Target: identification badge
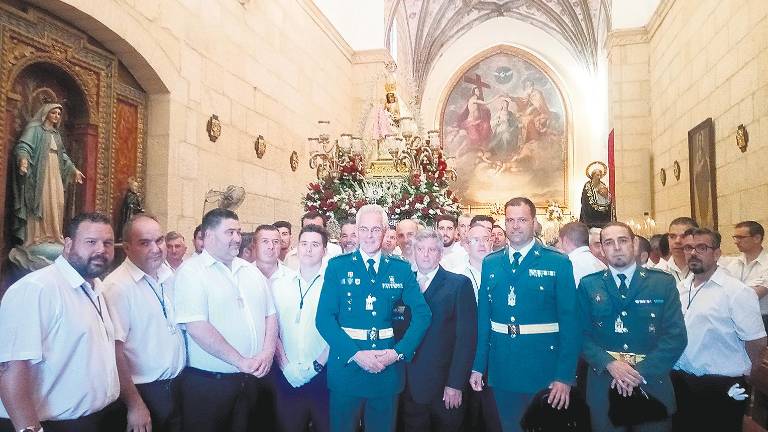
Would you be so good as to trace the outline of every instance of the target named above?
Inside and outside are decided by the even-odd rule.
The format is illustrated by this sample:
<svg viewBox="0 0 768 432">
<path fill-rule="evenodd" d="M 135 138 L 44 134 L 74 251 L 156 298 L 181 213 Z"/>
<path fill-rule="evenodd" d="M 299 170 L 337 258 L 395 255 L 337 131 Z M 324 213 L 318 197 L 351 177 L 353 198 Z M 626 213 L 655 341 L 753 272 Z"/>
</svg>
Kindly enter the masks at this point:
<svg viewBox="0 0 768 432">
<path fill-rule="evenodd" d="M 368 311 L 373 311 L 374 309 L 374 303 L 377 299 L 369 294 L 366 299 L 366 303 L 365 310 Z"/>
<path fill-rule="evenodd" d="M 616 318 L 615 325 L 615 333 L 623 334 L 628 332 L 628 330 L 624 325 L 623 321 L 622 321 L 620 316 Z"/>
<path fill-rule="evenodd" d="M 510 287 L 510 291 L 508 295 L 508 304 L 511 308 L 512 307 L 516 305 L 516 296 L 515 292 L 514 287 Z"/>
<path fill-rule="evenodd" d="M 299 324 L 301 319 L 302 309 L 303 308 L 299 308 L 295 316 L 295 324 Z"/>
<path fill-rule="evenodd" d="M 170 334 L 173 335 L 177 334 L 178 331 L 176 326 L 172 324 L 168 324 L 168 329 Z"/>
</svg>

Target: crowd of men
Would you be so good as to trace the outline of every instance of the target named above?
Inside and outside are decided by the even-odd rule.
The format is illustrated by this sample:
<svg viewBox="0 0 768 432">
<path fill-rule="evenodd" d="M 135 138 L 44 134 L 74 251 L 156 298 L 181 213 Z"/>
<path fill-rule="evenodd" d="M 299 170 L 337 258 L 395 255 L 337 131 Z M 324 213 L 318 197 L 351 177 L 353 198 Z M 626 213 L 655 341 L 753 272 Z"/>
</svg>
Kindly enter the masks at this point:
<svg viewBox="0 0 768 432">
<path fill-rule="evenodd" d="M 151 214 L 136 214 L 123 228 L 124 261 L 101 280 L 114 259 L 114 234 L 108 218 L 96 213 L 79 214 L 68 224 L 63 255 L 52 264 L 26 276 L 6 290 L 0 306 L 0 432 L 11 431 L 326 431 L 485 431 L 564 430 L 562 422 L 592 431 L 740 431 L 750 392 L 749 378 L 766 345 L 765 316 L 768 312 L 768 256 L 762 246 L 764 228 L 753 220 L 736 224 L 733 238 L 741 255 L 721 258 L 721 235 L 684 216 L 673 220 L 666 234 L 646 239 L 635 235 L 627 224 L 612 221 L 597 231 L 575 221 L 561 227 L 556 248 L 544 245 L 537 237 L 536 208 L 528 198 L 516 197 L 507 202 L 502 222 L 484 215 L 439 216 L 431 228 L 409 219 L 392 224 L 380 205 L 364 205 L 353 220 L 341 222 L 338 244 L 330 241 L 323 215 L 305 213 L 298 231 L 288 221 L 276 221 L 243 233 L 237 214 L 224 208 L 209 211 L 193 234 L 194 253 L 188 254 L 183 234 L 165 231 Z"/>
</svg>

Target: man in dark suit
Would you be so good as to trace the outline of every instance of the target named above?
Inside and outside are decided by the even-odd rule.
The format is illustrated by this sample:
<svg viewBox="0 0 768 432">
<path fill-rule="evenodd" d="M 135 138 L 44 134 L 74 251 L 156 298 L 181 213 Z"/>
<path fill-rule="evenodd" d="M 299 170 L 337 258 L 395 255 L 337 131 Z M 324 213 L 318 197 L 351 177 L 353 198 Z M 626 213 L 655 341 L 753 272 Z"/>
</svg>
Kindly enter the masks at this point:
<svg viewBox="0 0 768 432">
<path fill-rule="evenodd" d="M 403 423 L 405 432 L 418 432 L 431 431 L 452 432 L 460 429 L 464 415 L 463 392 L 467 386 L 476 347 L 477 327 L 476 305 L 472 285 L 468 277 L 449 272 L 439 265 L 443 251 L 441 235 L 430 229 L 417 232 L 414 238 L 414 256 L 417 267 L 417 280 L 432 314 L 432 321 L 411 363 L 406 365 L 406 388 L 401 397 L 403 409 Z"/>
</svg>

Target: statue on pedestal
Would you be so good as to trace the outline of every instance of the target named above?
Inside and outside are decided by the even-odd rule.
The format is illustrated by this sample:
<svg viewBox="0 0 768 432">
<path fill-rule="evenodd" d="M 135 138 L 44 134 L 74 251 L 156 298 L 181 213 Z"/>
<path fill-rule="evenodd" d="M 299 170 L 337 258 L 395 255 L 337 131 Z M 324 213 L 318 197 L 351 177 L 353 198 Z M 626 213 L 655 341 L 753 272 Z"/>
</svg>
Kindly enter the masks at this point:
<svg viewBox="0 0 768 432">
<path fill-rule="evenodd" d="M 121 209 L 120 218 L 118 225 L 115 232 L 118 240 L 122 240 L 122 234 L 123 228 L 133 215 L 145 212 L 138 191 L 139 190 L 138 183 L 133 177 L 130 177 L 127 182 L 128 187 L 126 191 Z"/>
<path fill-rule="evenodd" d="M 21 244 L 9 253 L 10 260 L 24 269 L 33 270 L 43 267 L 53 261 L 63 251 L 64 237 L 63 225 L 64 221 L 65 191 L 71 182 L 83 183 L 85 177 L 74 165 L 65 151 L 61 136 L 57 128 L 62 118 L 62 105 L 54 103 L 45 103 L 25 127 L 14 149 L 14 172 L 11 179 L 13 199 L 11 233 L 14 239 Z"/>
<path fill-rule="evenodd" d="M 598 161 L 587 165 L 586 174 L 590 180 L 586 182 L 583 188 L 581 198 L 581 212 L 579 220 L 587 225 L 591 228 L 596 227 L 600 228 L 612 220 L 612 198 L 608 188 L 602 180 L 607 172 L 607 167 L 605 163 Z"/>
</svg>

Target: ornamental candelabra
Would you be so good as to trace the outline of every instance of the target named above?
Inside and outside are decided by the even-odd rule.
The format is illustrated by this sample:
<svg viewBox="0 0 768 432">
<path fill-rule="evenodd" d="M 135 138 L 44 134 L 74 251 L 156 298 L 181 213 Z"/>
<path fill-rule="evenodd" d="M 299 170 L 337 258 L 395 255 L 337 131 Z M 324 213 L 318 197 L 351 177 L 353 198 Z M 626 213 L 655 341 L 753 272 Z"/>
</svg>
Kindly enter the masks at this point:
<svg viewBox="0 0 768 432">
<path fill-rule="evenodd" d="M 438 168 L 438 163 L 442 160 L 446 162 L 445 177 L 448 181 L 456 181 L 456 173 L 454 169 L 446 166 L 449 162 L 444 155 L 439 138 L 439 132 L 435 130 L 428 131 L 426 140 L 416 133 L 416 126 L 413 117 L 400 117 L 400 135 L 386 135 L 385 140 L 388 151 L 392 158 L 394 167 L 398 172 L 409 172 L 413 174 L 424 172 L 426 167 Z M 453 158 L 449 161 L 453 163 Z"/>
<path fill-rule="evenodd" d="M 317 179 L 321 180 L 329 176 L 335 179 L 339 177 L 340 169 L 351 156 L 360 158 L 362 149 L 362 139 L 359 137 L 355 137 L 348 133 L 343 133 L 336 139 L 332 141 L 329 133 L 330 121 L 324 120 L 318 121 L 319 133 L 317 137 L 310 137 L 308 140 L 312 149 L 310 153 L 309 162 L 310 168 L 316 170 Z"/>
</svg>

